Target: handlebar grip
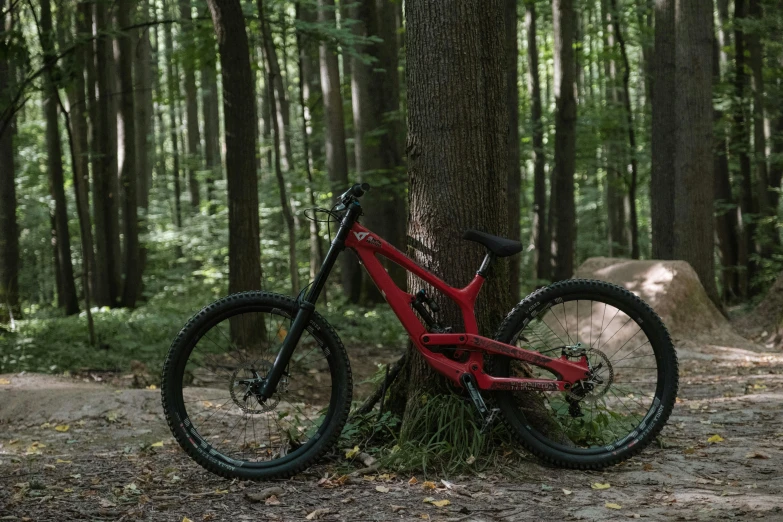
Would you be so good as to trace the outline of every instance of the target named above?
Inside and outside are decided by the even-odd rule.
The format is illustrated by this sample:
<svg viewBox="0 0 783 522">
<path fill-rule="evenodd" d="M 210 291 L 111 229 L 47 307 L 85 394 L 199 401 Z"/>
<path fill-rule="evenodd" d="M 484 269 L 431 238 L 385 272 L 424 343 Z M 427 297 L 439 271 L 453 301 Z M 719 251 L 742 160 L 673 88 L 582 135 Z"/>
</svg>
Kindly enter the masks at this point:
<svg viewBox="0 0 783 522">
<path fill-rule="evenodd" d="M 351 192 L 353 196 L 358 198 L 363 196 L 363 195 L 370 190 L 370 185 L 367 183 L 362 183 L 360 184 L 356 184 L 351 188 Z"/>
</svg>

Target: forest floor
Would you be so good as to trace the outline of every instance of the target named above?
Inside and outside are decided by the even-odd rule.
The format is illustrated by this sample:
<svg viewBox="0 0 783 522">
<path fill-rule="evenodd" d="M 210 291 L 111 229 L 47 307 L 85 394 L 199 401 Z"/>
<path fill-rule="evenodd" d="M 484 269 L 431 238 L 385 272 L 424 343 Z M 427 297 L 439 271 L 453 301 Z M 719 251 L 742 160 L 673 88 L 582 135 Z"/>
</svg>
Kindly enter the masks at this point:
<svg viewBox="0 0 783 522">
<path fill-rule="evenodd" d="M 472 476 L 417 476 L 418 483 L 410 485 L 411 476 L 377 475 L 352 477 L 342 484 L 322 478 L 336 472 L 334 463 L 324 463 L 290 480 L 267 483 L 230 482 L 208 474 L 184 455 L 172 438 L 161 415 L 159 391 L 45 375 L 0 375 L 0 520 L 152 520 L 156 521 L 289 520 L 387 521 L 392 520 L 495 521 L 534 520 L 621 520 L 637 518 L 656 520 L 783 519 L 783 353 L 693 344 L 678 343 L 681 375 L 679 398 L 660 443 L 628 462 L 599 473 L 547 468 L 531 458 L 520 461 L 513 477 L 490 471 Z M 435 482 L 437 489 L 425 489 L 424 480 Z M 450 501 L 440 508 L 429 499 Z"/>
</svg>

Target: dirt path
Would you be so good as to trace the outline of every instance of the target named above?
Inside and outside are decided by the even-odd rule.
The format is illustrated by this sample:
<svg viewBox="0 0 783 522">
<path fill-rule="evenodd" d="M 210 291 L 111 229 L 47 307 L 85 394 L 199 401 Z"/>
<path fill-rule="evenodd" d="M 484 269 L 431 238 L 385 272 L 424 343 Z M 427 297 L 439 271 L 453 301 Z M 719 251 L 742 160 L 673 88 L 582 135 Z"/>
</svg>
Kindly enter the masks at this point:
<svg viewBox="0 0 783 522">
<path fill-rule="evenodd" d="M 783 520 L 783 415 L 783 354 L 682 343 L 679 348 L 682 384 L 676 408 L 663 437 L 666 448 L 651 448 L 632 461 L 598 474 L 545 468 L 532 459 L 519 463 L 520 476 L 511 479 L 496 475 L 450 478 L 449 489 L 440 480 L 446 477 L 425 477 L 439 485 L 435 491 L 422 488 L 423 475 L 415 486 L 407 484 L 411 476 L 385 476 L 355 477 L 339 487 L 329 488 L 319 480 L 331 471 L 326 464 L 292 480 L 264 484 L 229 482 L 212 476 L 186 458 L 173 441 L 161 417 L 158 390 L 128 389 L 38 375 L 0 375 L 0 520 L 140 520 L 181 521 L 186 517 L 194 522 L 212 520 L 308 520 L 416 520 L 487 521 L 538 520 L 716 520 L 725 518 Z M 280 488 L 271 500 L 259 500 L 258 495 L 268 488 Z M 451 502 L 442 508 L 423 500 L 428 497 Z M 593 489 L 594 484 L 610 484 L 607 489 Z"/>
</svg>

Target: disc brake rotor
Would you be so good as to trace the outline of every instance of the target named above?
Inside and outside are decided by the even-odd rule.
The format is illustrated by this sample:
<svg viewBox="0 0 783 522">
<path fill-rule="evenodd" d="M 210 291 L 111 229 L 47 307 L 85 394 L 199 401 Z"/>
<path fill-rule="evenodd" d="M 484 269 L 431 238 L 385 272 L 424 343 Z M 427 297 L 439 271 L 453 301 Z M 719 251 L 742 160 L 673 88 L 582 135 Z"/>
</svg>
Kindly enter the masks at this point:
<svg viewBox="0 0 783 522">
<path fill-rule="evenodd" d="M 252 378 L 242 379 L 241 375 L 253 376 L 254 370 L 257 375 L 266 375 L 271 367 L 269 363 L 263 362 L 251 368 L 242 367 L 235 369 L 231 376 L 229 388 L 230 396 L 233 401 L 244 413 L 251 414 L 259 414 L 273 411 L 279 403 L 281 394 L 287 391 L 288 383 L 288 377 L 284 375 L 280 380 L 277 391 L 263 403 L 258 400 L 252 389 L 253 383 L 241 382 L 244 381 L 256 381 Z"/>
<path fill-rule="evenodd" d="M 566 394 L 571 398 L 578 401 L 588 401 L 592 402 L 599 399 L 607 393 L 613 381 L 614 375 L 613 367 L 609 359 L 605 353 L 593 348 L 587 348 L 586 353 L 590 367 L 590 374 L 588 378 L 576 382 Z"/>
</svg>

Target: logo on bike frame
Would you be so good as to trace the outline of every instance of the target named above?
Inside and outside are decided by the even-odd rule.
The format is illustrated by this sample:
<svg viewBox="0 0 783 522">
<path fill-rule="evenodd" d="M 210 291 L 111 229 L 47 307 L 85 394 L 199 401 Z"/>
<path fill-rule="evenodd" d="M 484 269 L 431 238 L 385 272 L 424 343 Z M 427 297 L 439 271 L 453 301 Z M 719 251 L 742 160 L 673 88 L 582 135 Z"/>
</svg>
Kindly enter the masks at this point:
<svg viewBox="0 0 783 522">
<path fill-rule="evenodd" d="M 354 234 L 359 242 L 365 239 L 369 234 L 369 232 L 354 232 Z"/>
</svg>

